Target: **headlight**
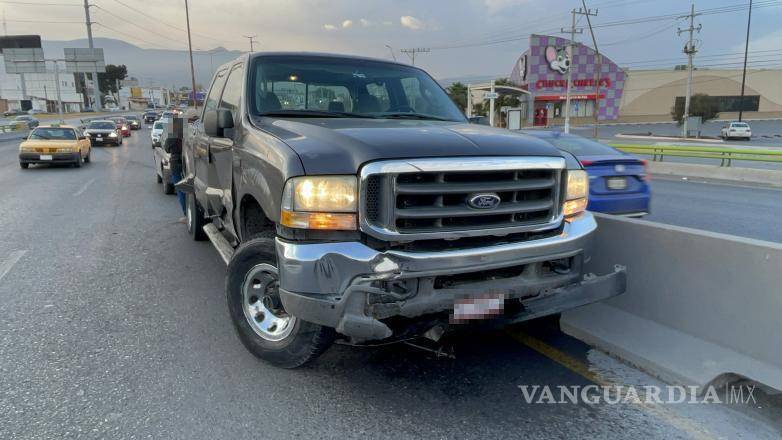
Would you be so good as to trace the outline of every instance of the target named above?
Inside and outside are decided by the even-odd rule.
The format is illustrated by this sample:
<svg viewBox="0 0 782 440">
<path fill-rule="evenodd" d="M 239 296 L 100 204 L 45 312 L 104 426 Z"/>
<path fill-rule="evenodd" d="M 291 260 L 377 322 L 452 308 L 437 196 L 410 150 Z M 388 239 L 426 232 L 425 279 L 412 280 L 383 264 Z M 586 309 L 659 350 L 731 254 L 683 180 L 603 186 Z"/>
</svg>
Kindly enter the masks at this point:
<svg viewBox="0 0 782 440">
<path fill-rule="evenodd" d="M 118 135 L 114 132 L 111 133 L 107 136 L 114 138 L 118 137 L 116 136 Z"/>
<path fill-rule="evenodd" d="M 126 126 L 122 126 L 121 129 L 124 130 L 128 130 L 128 127 Z"/>
<path fill-rule="evenodd" d="M 586 210 L 588 199 L 589 185 L 587 172 L 583 170 L 567 170 L 567 176 L 566 193 L 565 202 L 563 206 L 563 214 L 566 218 L 577 215 Z"/>
<path fill-rule="evenodd" d="M 75 149 L 68 147 L 57 148 L 57 152 L 64 153 L 69 153 L 75 151 Z"/>
<path fill-rule="evenodd" d="M 338 230 L 355 230 L 357 224 L 356 220 L 357 202 L 357 182 L 355 176 L 304 176 L 290 179 L 286 184 L 283 193 L 282 203 L 281 224 L 287 227 L 305 229 Z"/>
</svg>

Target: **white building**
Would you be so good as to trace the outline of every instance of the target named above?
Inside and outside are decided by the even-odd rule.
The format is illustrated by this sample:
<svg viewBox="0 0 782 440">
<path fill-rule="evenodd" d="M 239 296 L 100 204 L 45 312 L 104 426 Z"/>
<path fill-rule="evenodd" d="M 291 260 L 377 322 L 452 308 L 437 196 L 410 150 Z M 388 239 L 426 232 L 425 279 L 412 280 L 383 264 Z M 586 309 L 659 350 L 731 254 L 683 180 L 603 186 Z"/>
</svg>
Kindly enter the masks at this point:
<svg viewBox="0 0 782 440">
<path fill-rule="evenodd" d="M 154 105 L 158 107 L 164 107 L 170 104 L 169 93 L 168 89 L 161 87 L 147 87 L 129 86 L 123 85 L 119 90 L 119 101 L 118 105 L 120 108 L 134 110 L 143 110 L 149 105 Z"/>
<path fill-rule="evenodd" d="M 57 111 L 57 83 L 52 63 L 46 63 L 51 71 L 44 73 L 30 73 L 24 74 L 24 89 L 22 85 L 22 75 L 5 73 L 4 58 L 0 54 L 0 99 L 5 101 L 8 110 L 23 108 L 21 102 L 25 98 L 31 101 L 33 109 L 53 112 Z M 74 74 L 64 72 L 64 66 L 61 64 L 59 73 L 60 93 L 64 112 L 79 112 L 83 105 L 83 94 L 77 90 L 77 85 Z"/>
</svg>

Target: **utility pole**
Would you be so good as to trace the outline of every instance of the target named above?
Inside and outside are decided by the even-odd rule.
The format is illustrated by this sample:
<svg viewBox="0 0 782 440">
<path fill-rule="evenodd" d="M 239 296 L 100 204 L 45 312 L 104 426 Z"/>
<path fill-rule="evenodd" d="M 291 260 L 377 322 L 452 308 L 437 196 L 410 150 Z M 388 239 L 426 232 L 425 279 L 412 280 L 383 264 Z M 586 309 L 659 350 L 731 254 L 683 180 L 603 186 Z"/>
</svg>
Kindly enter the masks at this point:
<svg viewBox="0 0 782 440">
<path fill-rule="evenodd" d="M 186 21 L 187 27 L 188 44 L 191 75 L 192 91 L 192 97 L 193 107 L 197 109 L 196 84 L 194 68 L 191 37 L 190 30 L 189 9 L 188 4 L 188 0 L 185 0 Z"/>
<path fill-rule="evenodd" d="M 59 64 L 58 60 L 53 60 L 54 64 L 55 79 L 58 104 L 58 112 L 60 120 L 60 123 L 64 124 L 63 107 L 61 96 L 61 92 L 59 72 Z"/>
<path fill-rule="evenodd" d="M 680 35 L 685 32 L 689 32 L 689 40 L 686 44 L 683 52 L 688 56 L 688 74 L 687 87 L 685 99 L 685 107 L 683 117 L 683 133 L 682 137 L 687 137 L 688 133 L 688 120 L 690 108 L 692 89 L 693 65 L 693 58 L 697 50 L 694 45 L 693 38 L 695 31 L 700 32 L 702 25 L 694 26 L 694 20 L 697 15 L 701 15 L 695 13 L 695 7 L 694 2 L 691 5 L 691 12 L 689 15 L 680 17 L 679 18 L 689 18 L 689 27 L 686 29 L 678 29 L 677 34 Z"/>
<path fill-rule="evenodd" d="M 410 58 L 413 66 L 415 66 L 415 62 L 416 54 L 419 53 L 426 53 L 430 52 L 430 48 L 410 48 L 408 49 L 401 49 L 400 52 L 407 54 Z"/>
<path fill-rule="evenodd" d="M 492 80 L 490 84 L 490 96 L 491 96 L 490 100 L 489 119 L 489 126 L 494 127 L 495 104 L 495 100 L 494 96 L 495 92 L 495 80 Z"/>
<path fill-rule="evenodd" d="M 571 100 L 570 96 L 572 79 L 573 61 L 573 54 L 575 35 L 583 33 L 583 28 L 576 28 L 576 15 L 581 13 L 581 9 L 578 10 L 574 9 L 571 11 L 572 17 L 572 22 L 570 30 L 561 27 L 561 33 L 570 33 L 570 40 L 568 44 L 568 54 L 571 59 L 571 64 L 567 70 L 566 89 L 565 123 L 564 128 L 565 133 L 570 133 L 570 106 Z"/>
<path fill-rule="evenodd" d="M 248 39 L 249 41 L 250 47 L 250 51 L 251 53 L 254 52 L 254 39 L 257 38 L 257 35 L 253 35 L 249 36 L 243 36 L 243 37 Z"/>
<path fill-rule="evenodd" d="M 743 68 L 741 90 L 741 95 L 739 115 L 738 121 L 741 122 L 743 117 L 746 74 L 747 67 L 748 45 L 749 45 L 750 29 L 752 10 L 752 0 L 749 0 L 749 9 L 747 27 L 745 46 L 745 50 Z"/>
<path fill-rule="evenodd" d="M 579 10 L 579 15 L 583 15 L 586 16 L 587 21 L 596 56 L 595 83 L 595 101 L 593 113 L 595 121 L 593 131 L 593 136 L 596 140 L 599 136 L 599 120 L 600 98 L 600 77 L 602 68 L 601 57 L 593 29 L 591 23 L 591 16 L 597 16 L 598 12 L 598 8 L 593 11 L 587 8 L 586 4 L 586 0 L 582 0 L 582 3 L 584 11 Z"/>
<path fill-rule="evenodd" d="M 97 66 L 95 64 L 92 72 L 93 86 L 93 91 L 94 101 L 93 110 L 98 111 L 101 109 L 101 100 L 98 77 Z M 94 49 L 94 45 L 92 31 L 91 27 L 93 23 L 90 18 L 90 5 L 88 0 L 84 0 L 84 6 L 88 39 L 88 44 L 90 49 Z M 86 79 L 86 73 L 85 75 L 85 81 Z"/>
</svg>

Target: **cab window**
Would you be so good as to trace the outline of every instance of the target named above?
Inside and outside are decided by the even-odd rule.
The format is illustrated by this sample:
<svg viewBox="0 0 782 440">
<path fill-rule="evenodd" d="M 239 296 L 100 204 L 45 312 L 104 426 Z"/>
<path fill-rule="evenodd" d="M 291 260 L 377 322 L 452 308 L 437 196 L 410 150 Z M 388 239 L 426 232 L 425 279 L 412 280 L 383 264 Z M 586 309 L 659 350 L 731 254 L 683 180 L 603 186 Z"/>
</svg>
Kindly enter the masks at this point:
<svg viewBox="0 0 782 440">
<path fill-rule="evenodd" d="M 218 72 L 216 76 L 205 100 L 204 109 L 204 113 L 208 111 L 217 109 L 220 96 L 224 85 L 226 81 L 226 75 L 227 71 L 225 69 Z M 202 116 L 203 119 L 203 113 Z"/>
<path fill-rule="evenodd" d="M 219 107 L 230 110 L 236 118 L 241 99 L 244 69 L 242 64 L 232 69 L 225 84 L 225 86 L 220 103 Z"/>
<path fill-rule="evenodd" d="M 77 136 L 73 128 L 69 128 L 40 127 L 33 130 L 28 139 L 43 140 L 76 140 Z"/>
</svg>

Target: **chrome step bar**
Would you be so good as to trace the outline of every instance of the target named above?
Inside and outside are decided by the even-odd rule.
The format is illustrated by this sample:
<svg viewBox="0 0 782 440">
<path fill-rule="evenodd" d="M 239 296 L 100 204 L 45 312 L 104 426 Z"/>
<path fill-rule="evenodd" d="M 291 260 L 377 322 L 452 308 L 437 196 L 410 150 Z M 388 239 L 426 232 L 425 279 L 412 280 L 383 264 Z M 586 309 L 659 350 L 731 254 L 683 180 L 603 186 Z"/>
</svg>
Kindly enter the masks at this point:
<svg viewBox="0 0 782 440">
<path fill-rule="evenodd" d="M 214 224 L 211 223 L 204 226 L 203 229 L 211 242 L 220 255 L 225 264 L 228 265 L 234 253 L 234 249 Z"/>
</svg>

